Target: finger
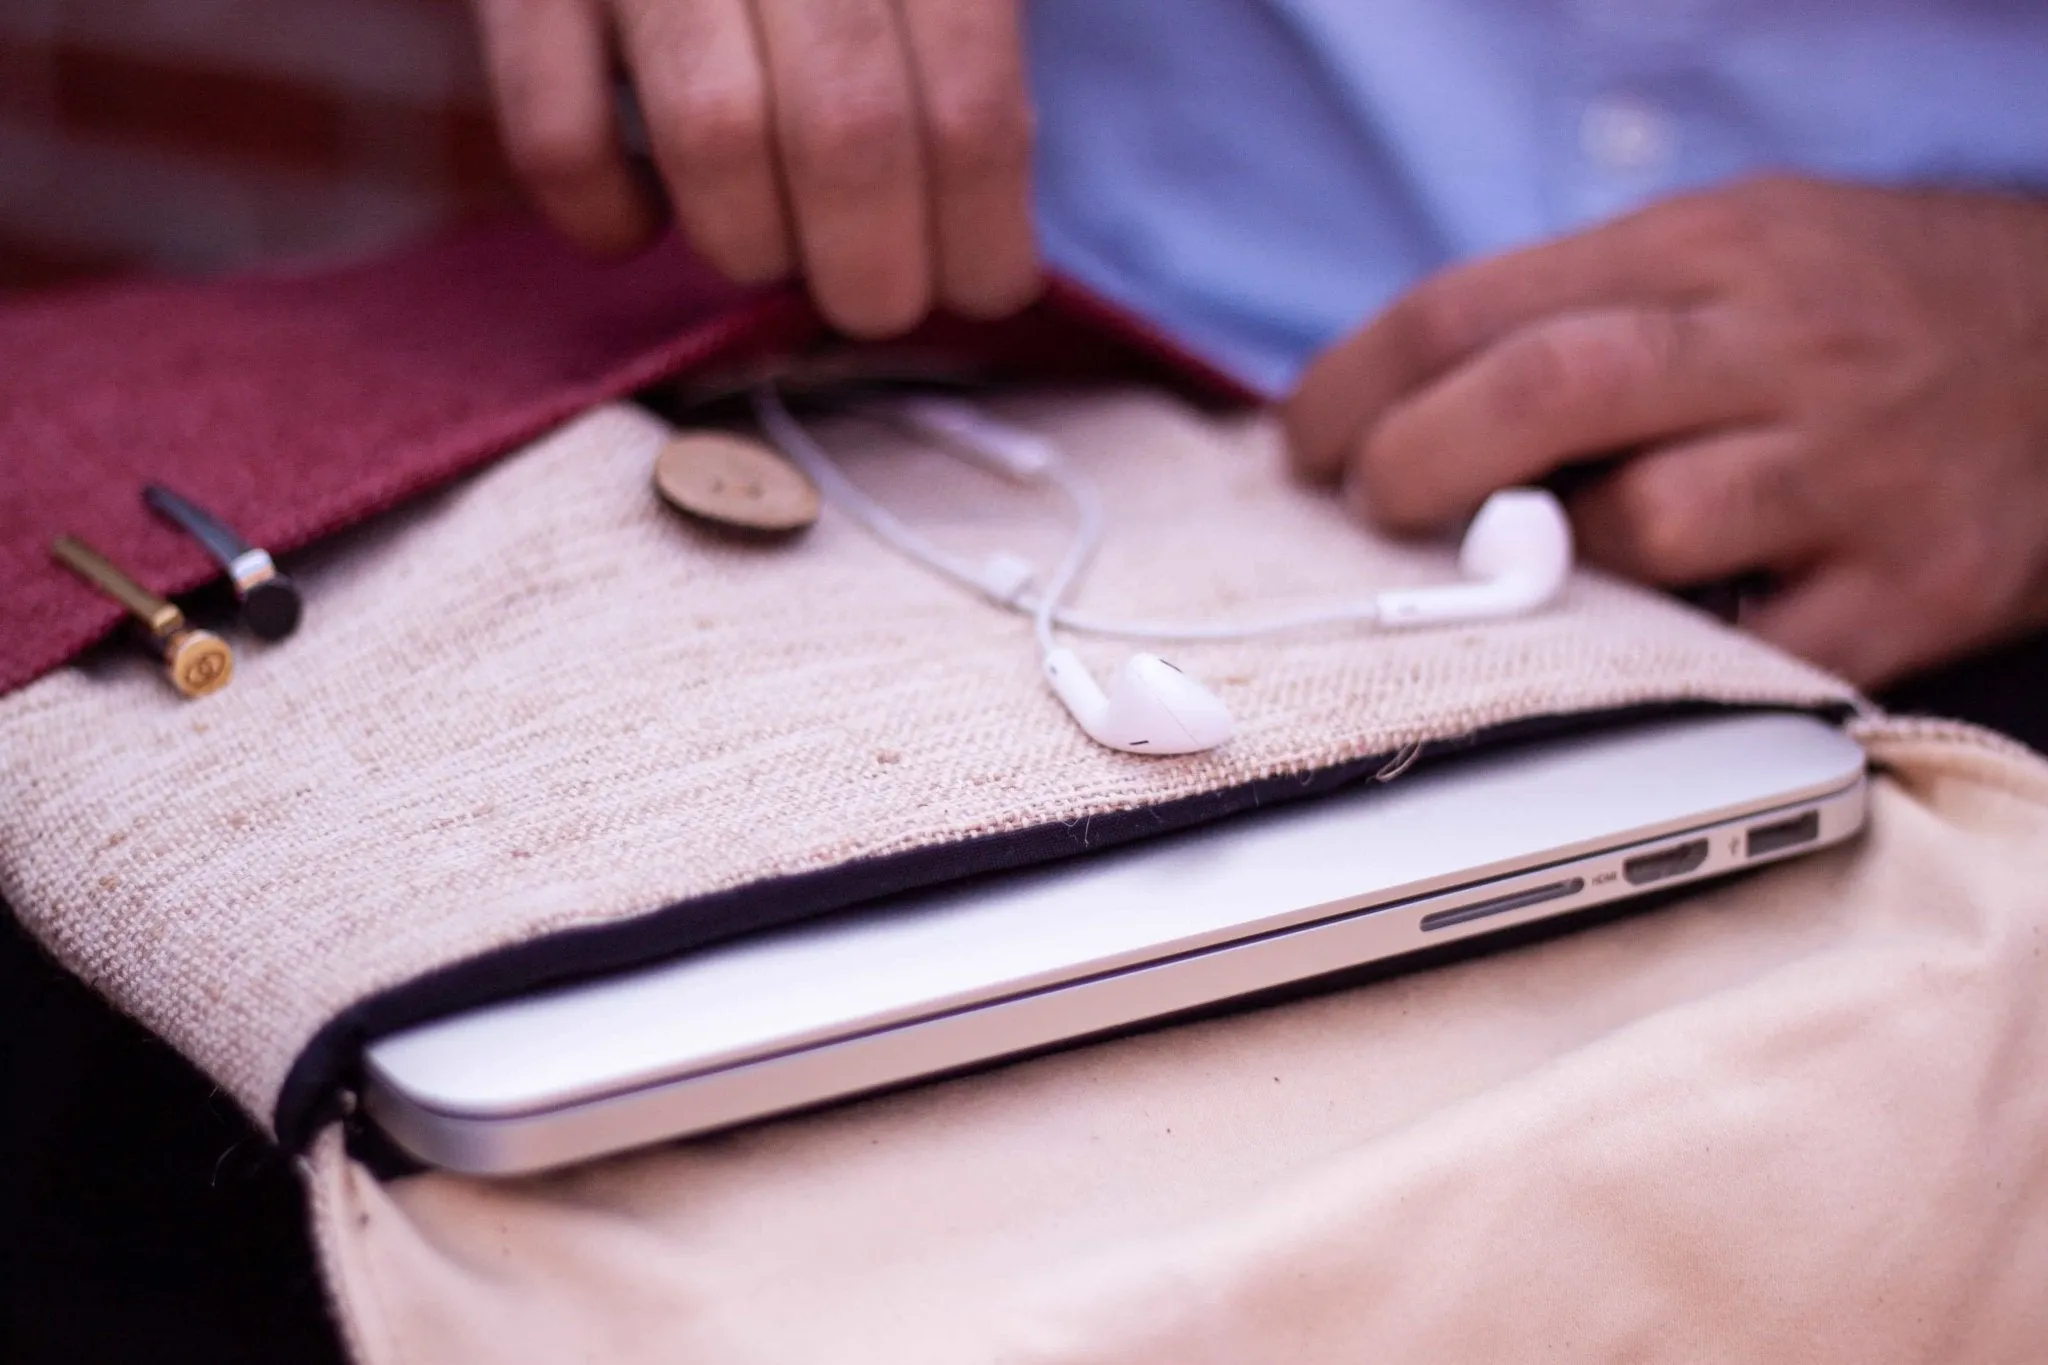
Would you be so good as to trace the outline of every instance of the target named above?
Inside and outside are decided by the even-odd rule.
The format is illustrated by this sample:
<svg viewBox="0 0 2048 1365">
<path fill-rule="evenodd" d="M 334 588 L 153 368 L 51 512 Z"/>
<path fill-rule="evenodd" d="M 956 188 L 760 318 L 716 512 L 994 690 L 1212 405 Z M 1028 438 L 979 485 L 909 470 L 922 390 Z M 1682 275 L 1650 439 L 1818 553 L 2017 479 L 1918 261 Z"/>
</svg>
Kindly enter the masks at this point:
<svg viewBox="0 0 2048 1365">
<path fill-rule="evenodd" d="M 620 252 L 643 243 L 658 226 L 657 209 L 631 174 L 622 153 L 608 73 L 608 45 L 604 17 L 594 0 L 476 0 L 486 59 L 509 158 L 541 210 L 556 227 L 589 250 Z"/>
<path fill-rule="evenodd" d="M 1361 441 L 1346 472 L 1347 490 L 1362 499 L 1374 518 L 1395 526 L 1424 527 L 1463 515 L 1498 487 L 1533 481 L 1562 464 L 1753 416 L 1762 407 L 1762 392 L 1746 354 L 1723 315 L 1708 309 L 1630 306 L 1553 315 L 1505 337 L 1398 405 Z"/>
<path fill-rule="evenodd" d="M 890 336 L 912 326 L 931 306 L 931 257 L 927 235 L 925 169 L 907 54 L 891 0 L 759 0 L 760 31 L 768 62 L 778 142 L 800 253 L 811 291 L 829 322 L 856 336 Z"/>
<path fill-rule="evenodd" d="M 1760 637 L 1867 690 L 1903 675 L 1920 661 L 1921 649 L 1901 625 L 1892 595 L 1874 572 L 1845 561 L 1820 566 L 1760 602 L 1744 604 L 1738 623 Z"/>
<path fill-rule="evenodd" d="M 1417 286 L 1364 328 L 1317 358 L 1284 406 L 1283 414 L 1298 472 L 1321 481 L 1335 480 L 1358 442 L 1396 403 L 1456 365 L 1511 333 L 1551 314 L 1625 306 L 1681 305 L 1703 297 L 1721 254 L 1702 247 L 1724 231 L 1725 214 L 1709 195 L 1669 201 L 1593 230 L 1446 270 Z"/>
<path fill-rule="evenodd" d="M 618 9 L 625 59 L 632 70 L 653 150 L 681 229 L 699 254 L 729 277 L 741 283 L 763 283 L 787 275 L 794 266 L 794 249 L 782 199 L 773 142 L 767 75 L 745 0 L 619 0 Z"/>
<path fill-rule="evenodd" d="M 1017 0 L 899 0 L 918 94 L 933 201 L 930 210 L 938 295 L 947 306 L 970 317 L 998 317 L 1017 310 L 1037 293 L 1039 281 L 1032 216 L 1031 161 L 1033 134 Z"/>
<path fill-rule="evenodd" d="M 1665 446 L 1631 459 L 1574 498 L 1570 506 L 1576 544 L 1583 559 L 1638 581 L 1673 587 L 1699 586 L 1753 571 L 1797 569 L 1812 561 L 1824 544 L 1828 524 L 1824 509 L 1817 507 L 1798 439 L 1780 430 L 1738 430 Z"/>
</svg>

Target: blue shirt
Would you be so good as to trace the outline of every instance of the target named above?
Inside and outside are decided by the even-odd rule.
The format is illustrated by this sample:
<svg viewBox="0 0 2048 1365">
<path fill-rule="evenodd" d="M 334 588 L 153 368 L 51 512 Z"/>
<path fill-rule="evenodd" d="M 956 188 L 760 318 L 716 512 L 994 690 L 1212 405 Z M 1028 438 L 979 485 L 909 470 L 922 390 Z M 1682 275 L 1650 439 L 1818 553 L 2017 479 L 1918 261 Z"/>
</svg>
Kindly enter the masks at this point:
<svg viewBox="0 0 2048 1365">
<path fill-rule="evenodd" d="M 1029 0 L 1027 26 L 1040 135 L 1039 219 L 1047 259 L 1275 393 L 1317 350 L 1356 326 L 1423 275 L 1449 263 L 1578 229 L 1672 193 L 1771 168 L 1870 181 L 2048 189 L 2048 0 Z"/>
</svg>

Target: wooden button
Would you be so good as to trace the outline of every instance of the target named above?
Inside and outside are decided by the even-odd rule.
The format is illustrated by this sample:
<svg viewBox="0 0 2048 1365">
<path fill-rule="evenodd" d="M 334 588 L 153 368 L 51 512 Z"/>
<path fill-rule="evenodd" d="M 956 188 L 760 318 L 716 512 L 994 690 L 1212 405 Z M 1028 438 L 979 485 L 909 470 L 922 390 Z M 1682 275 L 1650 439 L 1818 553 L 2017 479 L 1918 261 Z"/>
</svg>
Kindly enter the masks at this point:
<svg viewBox="0 0 2048 1365">
<path fill-rule="evenodd" d="M 794 531 L 811 525 L 820 515 L 820 497 L 816 486 L 799 470 L 760 442 L 720 432 L 690 432 L 670 440 L 655 463 L 655 486 L 666 501 L 688 514 L 728 527 L 759 531 Z"/>
</svg>

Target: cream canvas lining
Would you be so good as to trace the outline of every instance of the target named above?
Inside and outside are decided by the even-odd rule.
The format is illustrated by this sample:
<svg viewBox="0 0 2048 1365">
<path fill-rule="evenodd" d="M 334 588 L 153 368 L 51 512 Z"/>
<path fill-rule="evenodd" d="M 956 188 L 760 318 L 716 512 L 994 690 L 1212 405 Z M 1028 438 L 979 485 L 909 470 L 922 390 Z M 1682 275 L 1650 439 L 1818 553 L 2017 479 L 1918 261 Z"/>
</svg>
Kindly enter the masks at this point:
<svg viewBox="0 0 2048 1365">
<path fill-rule="evenodd" d="M 1175 647 L 1171 657 L 1211 683 L 1240 717 L 1240 736 L 1212 755 L 1158 761 L 1105 751 L 1082 736 L 1041 685 L 1026 623 L 933 578 L 831 513 L 801 540 L 770 546 L 704 533 L 658 503 L 649 476 L 666 428 L 637 408 L 598 409 L 471 480 L 296 566 L 309 600 L 305 627 L 283 646 L 245 645 L 234 685 L 199 704 L 178 701 L 132 652 L 62 672 L 0 702 L 0 754 L 13 795 L 0 814 L 0 890 L 60 960 L 185 1053 L 263 1119 L 309 1038 L 355 1003 L 496 950 L 631 923 L 660 910 L 688 943 L 690 907 L 720 892 L 974 838 L 1089 821 L 1537 717 L 1691 699 L 1821 706 L 1850 699 L 1842 685 L 1661 597 L 1583 574 L 1556 610 L 1513 623 L 1392 634 L 1341 628 L 1284 640 Z M 1204 620 L 1285 610 L 1455 574 L 1450 545 L 1396 545 L 1366 534 L 1327 498 L 1290 482 L 1269 419 L 1211 419 L 1149 392 L 1034 394 L 1006 404 L 1011 417 L 1056 436 L 1103 486 L 1113 529 L 1081 603 L 1108 614 Z M 915 448 L 899 435 L 847 421 L 827 431 L 853 473 L 946 543 L 974 554 L 1009 548 L 1048 563 L 1064 532 L 1057 505 Z M 1130 646 L 1093 641 L 1079 647 L 1105 670 Z"/>
<path fill-rule="evenodd" d="M 339 1321 L 362 1365 L 544 1365 L 587 1358 L 615 1365 L 936 1365 L 962 1361 L 1118 1365 L 1349 1361 L 1907 1365 L 2019 1365 L 2040 1360 L 2048 1334 L 2048 807 L 2048 764 L 1978 733 L 1882 721 L 1861 734 L 1883 766 L 1863 842 L 1717 886 L 1650 913 L 1529 948 L 1235 1017 L 1166 1029 L 787 1120 L 514 1182 L 431 1174 L 380 1183 L 326 1136 L 308 1160 L 316 1230 Z"/>
</svg>

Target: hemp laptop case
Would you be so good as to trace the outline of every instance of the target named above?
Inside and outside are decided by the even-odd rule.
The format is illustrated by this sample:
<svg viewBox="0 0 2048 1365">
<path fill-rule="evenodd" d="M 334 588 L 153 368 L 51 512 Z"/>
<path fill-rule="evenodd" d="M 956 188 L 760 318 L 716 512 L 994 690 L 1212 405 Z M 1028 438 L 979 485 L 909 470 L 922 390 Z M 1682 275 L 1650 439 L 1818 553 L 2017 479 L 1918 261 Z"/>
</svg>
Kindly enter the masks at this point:
<svg viewBox="0 0 2048 1365">
<path fill-rule="evenodd" d="M 964 1360 L 1518 1359 L 1561 1341 L 1583 1360 L 2026 1361 L 2048 1327 L 2037 1286 L 2048 1271 L 2048 1021 L 2038 984 L 2048 929 L 2048 773 L 2038 759 L 1964 730 L 1869 719 L 1859 732 L 1881 765 L 1866 840 L 1586 935 L 1256 1014 L 1166 1030 L 701 1141 L 656 1147 L 533 1180 L 392 1177 L 351 1158 L 317 1102 L 276 1112 L 306 1137 L 313 1228 L 343 1339 L 361 1362 Z M 97 658 L 0 701 L 0 754 L 15 792 L 0 828 L 7 892 L 57 955 L 265 1113 L 290 1076 L 317 1093 L 321 1038 L 603 957 L 689 942 L 895 880 L 1043 856 L 1394 767 L 1415 743 L 1658 700 L 1841 704 L 1843 688 L 1665 600 L 1583 575 L 1557 612 L 1500 628 L 1205 647 L 1184 657 L 1225 690 L 1247 724 L 1240 742 L 1203 760 L 1155 762 L 1094 748 L 1040 691 L 1021 627 L 917 574 L 835 517 L 781 549 L 702 538 L 653 502 L 646 481 L 665 427 L 634 408 L 606 407 L 303 563 L 319 617 L 206 703 L 178 703 L 136 658 Z M 1104 483 L 1120 532 L 1089 596 L 1102 609 L 1219 613 L 1448 573 L 1449 550 L 1381 544 L 1284 479 L 1268 420 L 1204 416 L 1153 392 L 1020 394 L 1003 411 L 1060 438 Z M 874 428 L 828 426 L 850 468 L 963 549 L 992 538 L 1038 553 L 1054 523 Z"/>
<path fill-rule="evenodd" d="M 598 409 L 450 491 L 414 505 L 300 562 L 308 624 L 281 646 L 248 649 L 231 687 L 196 704 L 176 699 L 137 652 L 98 656 L 0 701 L 0 756 L 17 796 L 0 816 L 7 898 L 64 962 L 182 1049 L 294 1146 L 308 1139 L 347 1077 L 361 1039 L 442 1011 L 954 876 L 1057 857 L 1372 775 L 1416 743 L 1454 743 L 1516 724 L 1688 701 L 1839 707 L 1851 698 L 1840 684 L 1664 598 L 1586 574 L 1555 610 L 1512 623 L 1410 633 L 1333 632 L 1175 650 L 1240 716 L 1241 734 L 1213 755 L 1159 761 L 1105 751 L 1082 736 L 1040 683 L 1027 623 L 928 575 L 833 514 L 799 540 L 768 546 L 702 533 L 657 501 L 650 471 L 668 428 L 638 408 Z M 1362 533 L 1332 502 L 1289 481 L 1270 420 L 1205 416 L 1155 392 L 1118 390 L 1018 397 L 1004 411 L 1061 442 L 1103 487 L 1114 529 L 1081 604 L 1124 616 L 1208 619 L 1345 598 L 1370 585 L 1442 580 L 1455 574 L 1450 546 L 1397 546 Z M 826 429 L 858 476 L 963 552 L 1014 548 L 1047 562 L 1065 534 L 1062 510 L 850 420 Z M 1098 668 L 1122 647 L 1082 643 Z"/>
<path fill-rule="evenodd" d="M 0 889 L 59 958 L 190 1055 L 293 1146 L 306 1141 L 343 1091 L 362 1038 L 429 1015 L 953 876 L 1053 858 L 1361 777 L 1412 745 L 1552 718 L 1692 700 L 1842 707 L 1843 686 L 1662 599 L 1586 577 L 1559 612 L 1499 627 L 1383 636 L 1354 632 L 1181 650 L 1244 716 L 1245 734 L 1219 755 L 1155 763 L 1097 751 L 1042 692 L 1023 624 L 915 570 L 835 517 L 779 549 L 702 535 L 656 503 L 648 470 L 665 429 L 637 408 L 601 407 L 490 468 L 521 436 L 663 377 L 744 369 L 818 344 L 818 321 L 796 293 L 732 291 L 671 246 L 623 266 L 596 267 L 516 226 L 337 271 L 103 290 L 0 312 L 12 400 L 0 417 L 19 481 L 0 534 L 0 585 L 30 613 L 0 640 L 0 672 L 18 686 L 108 630 L 110 606 L 47 560 L 52 535 L 82 530 L 163 591 L 203 579 L 197 551 L 141 510 L 139 484 L 165 477 L 281 551 L 393 511 L 293 565 L 309 595 L 307 625 L 283 645 L 246 647 L 232 687 L 199 703 L 178 703 L 130 653 L 99 655 L 0 700 L 0 759 L 17 796 L 0 815 Z M 1451 576 L 1447 551 L 1379 542 L 1284 476 L 1270 421 L 1205 412 L 1153 390 L 1031 399 L 1020 416 L 1066 442 L 1110 492 L 1115 529 L 1086 600 L 1127 613 L 1214 618 Z M 1245 394 L 1102 302 L 1058 282 L 1030 312 L 1002 325 L 937 320 L 908 345 L 983 373 L 1149 380 L 1211 405 Z M 966 475 L 879 432 L 846 430 L 861 468 L 963 549 L 1019 549 L 1049 563 L 1064 532 L 1057 508 Z"/>
<path fill-rule="evenodd" d="M 674 367 L 640 357 L 600 384 L 498 395 L 456 424 L 469 443 L 393 440 L 393 449 L 463 452 L 383 499 L 481 468 L 301 557 L 308 624 L 282 647 L 249 649 L 229 690 L 185 704 L 125 651 L 56 669 L 49 632 L 0 702 L 0 891 L 59 960 L 180 1049 L 306 1156 L 314 1229 L 343 1336 L 361 1361 L 1516 1358 L 1555 1348 L 1585 1359 L 2027 1360 L 2046 1332 L 2038 1286 L 2048 1271 L 2048 1044 L 2038 976 L 2048 933 L 2048 780 L 2038 759 L 1966 731 L 1865 719 L 1860 732 L 1882 765 L 1866 841 L 1712 890 L 1664 912 L 1503 957 L 1228 1020 L 1171 1029 L 699 1142 L 654 1148 L 532 1181 L 382 1177 L 344 1152 L 339 1123 L 358 1041 L 421 1016 L 965 872 L 1042 860 L 1382 774 L 1500 734 L 1685 703 L 1851 708 L 1848 688 L 1664 598 L 1582 573 L 1555 610 L 1518 622 L 1392 635 L 1344 631 L 1175 651 L 1227 697 L 1244 727 L 1223 751 L 1162 763 L 1089 744 L 1041 688 L 1025 625 L 930 579 L 831 514 L 802 540 L 773 547 L 702 535 L 655 502 L 648 476 L 667 427 L 637 407 L 597 406 L 495 462 L 495 440 Z M 1103 486 L 1116 530 L 1084 602 L 1105 612 L 1220 619 L 1450 576 L 1450 548 L 1383 542 L 1286 478 L 1270 418 L 1205 413 L 1155 388 L 1017 392 L 1003 412 L 1060 440 Z M 852 471 L 951 545 L 1045 555 L 1060 535 L 1056 511 L 850 420 L 825 428 Z M 269 434 L 256 404 L 208 428 L 256 471 Z"/>
</svg>

